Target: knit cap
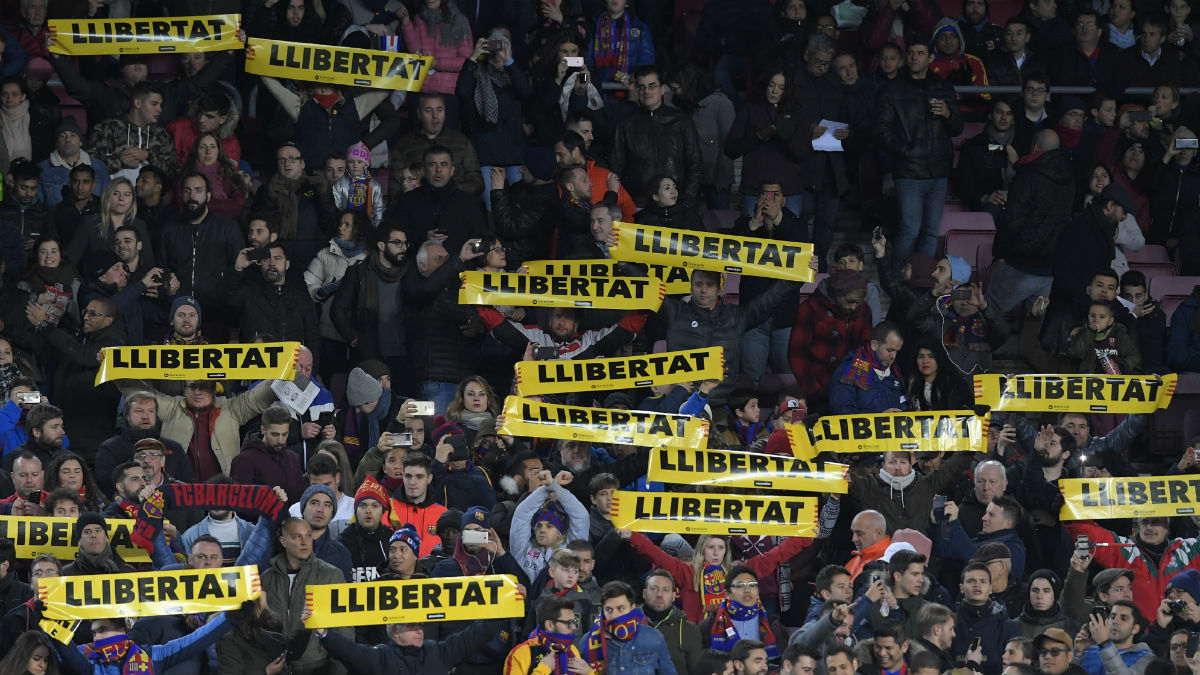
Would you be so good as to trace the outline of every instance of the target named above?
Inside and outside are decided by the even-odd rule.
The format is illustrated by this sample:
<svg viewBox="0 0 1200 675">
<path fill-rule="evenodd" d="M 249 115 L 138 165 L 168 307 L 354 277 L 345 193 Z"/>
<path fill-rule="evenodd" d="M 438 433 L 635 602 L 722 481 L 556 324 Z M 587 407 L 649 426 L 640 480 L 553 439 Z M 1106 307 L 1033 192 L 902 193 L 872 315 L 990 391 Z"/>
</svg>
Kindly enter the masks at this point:
<svg viewBox="0 0 1200 675">
<path fill-rule="evenodd" d="M 328 496 L 335 509 L 338 506 L 336 497 L 332 489 L 325 485 L 319 484 L 313 484 L 304 490 L 299 503 L 301 508 L 302 513 L 305 506 L 313 495 L 320 493 Z M 357 494 L 356 496 L 356 506 L 357 504 Z"/>
<path fill-rule="evenodd" d="M 386 512 L 390 503 L 390 497 L 386 489 L 377 480 L 370 476 L 367 476 L 363 483 L 358 489 L 355 494 L 354 500 L 356 508 L 364 500 L 369 499 L 373 499 L 380 503 Z"/>
<path fill-rule="evenodd" d="M 971 272 L 971 266 L 964 258 L 947 254 L 946 258 L 949 263 L 951 271 L 951 280 L 961 283 L 966 283 L 970 280 Z"/>
<path fill-rule="evenodd" d="M 360 141 L 349 147 L 346 152 L 346 160 L 357 159 L 369 164 L 370 160 L 370 152 L 366 145 Z"/>
<path fill-rule="evenodd" d="M 556 500 L 548 500 L 538 510 L 531 521 L 531 533 L 538 523 L 544 521 L 548 522 L 554 526 L 561 532 L 565 534 L 567 531 L 567 516 L 564 507 Z"/>
<path fill-rule="evenodd" d="M 415 555 L 419 555 L 421 544 L 421 539 L 414 525 L 410 523 L 405 523 L 395 531 L 388 544 L 400 541 L 409 546 Z"/>
<path fill-rule="evenodd" d="M 346 398 L 349 405 L 356 407 L 378 401 L 382 393 L 383 389 L 379 382 L 368 374 L 360 367 L 356 367 L 349 373 L 346 389 Z"/>
</svg>

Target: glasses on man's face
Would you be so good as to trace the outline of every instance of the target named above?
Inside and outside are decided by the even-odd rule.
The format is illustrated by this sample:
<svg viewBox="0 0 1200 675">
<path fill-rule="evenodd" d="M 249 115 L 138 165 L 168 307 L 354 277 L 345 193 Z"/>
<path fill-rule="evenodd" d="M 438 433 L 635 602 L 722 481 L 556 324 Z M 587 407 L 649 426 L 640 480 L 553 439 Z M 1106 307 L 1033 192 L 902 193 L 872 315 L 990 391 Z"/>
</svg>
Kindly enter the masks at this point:
<svg viewBox="0 0 1200 675">
<path fill-rule="evenodd" d="M 572 619 L 566 620 L 556 619 L 554 623 L 560 623 L 565 625 L 572 629 L 578 628 L 579 623 L 579 619 Z"/>
<path fill-rule="evenodd" d="M 822 70 L 827 70 L 831 65 L 831 60 L 816 60 L 816 59 L 808 63 L 813 69 Z"/>
<path fill-rule="evenodd" d="M 298 162 L 302 159 L 300 156 L 283 156 L 278 158 L 278 163 L 283 164 L 288 164 Z"/>
<path fill-rule="evenodd" d="M 99 312 L 89 309 L 88 309 L 83 313 L 87 316 L 93 318 L 106 318 L 111 315 Z"/>
<path fill-rule="evenodd" d="M 737 582 L 730 584 L 731 588 L 738 590 L 754 589 L 758 589 L 759 583 L 757 582 Z"/>
<path fill-rule="evenodd" d="M 1095 28 L 1098 24 L 1094 21 L 1079 21 L 1074 25 L 1078 28 Z"/>
<path fill-rule="evenodd" d="M 1049 648 L 1047 649 L 1042 649 L 1037 651 L 1038 657 L 1048 656 L 1057 657 L 1071 650 L 1064 648 Z"/>
<path fill-rule="evenodd" d="M 161 459 L 165 457 L 165 455 L 161 453 L 153 452 L 144 452 L 133 455 L 135 461 L 141 462 L 147 459 Z"/>
<path fill-rule="evenodd" d="M 1035 95 L 1043 95 L 1048 93 L 1048 89 L 1043 87 L 1026 87 L 1023 92 Z"/>
<path fill-rule="evenodd" d="M 387 243 L 393 246 L 407 248 L 408 244 L 407 240 L 402 240 L 390 239 Z"/>
<path fill-rule="evenodd" d="M 634 88 L 639 91 L 655 91 L 661 88 L 663 84 L 656 82 L 650 82 L 652 83 L 638 84 Z"/>
</svg>

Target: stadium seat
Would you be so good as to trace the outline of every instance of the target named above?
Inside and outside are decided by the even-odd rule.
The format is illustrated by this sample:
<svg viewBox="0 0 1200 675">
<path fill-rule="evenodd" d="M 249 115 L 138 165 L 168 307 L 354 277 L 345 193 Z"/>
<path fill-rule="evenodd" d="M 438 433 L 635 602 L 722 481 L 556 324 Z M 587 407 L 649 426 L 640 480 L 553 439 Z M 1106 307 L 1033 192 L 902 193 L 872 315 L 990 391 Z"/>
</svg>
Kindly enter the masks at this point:
<svg viewBox="0 0 1200 675">
<path fill-rule="evenodd" d="M 714 219 L 715 225 L 715 231 L 723 232 L 727 232 L 733 229 L 737 219 L 741 215 L 739 211 L 730 209 L 724 209 L 722 210 L 715 210 L 709 211 Z"/>
<path fill-rule="evenodd" d="M 1148 289 L 1152 284 L 1154 279 L 1161 276 L 1174 276 L 1174 268 L 1165 268 L 1158 264 L 1143 265 L 1130 263 L 1130 270 L 1134 270 L 1141 271 L 1146 277 Z"/>
<path fill-rule="evenodd" d="M 939 227 L 939 236 L 944 237 L 952 231 L 985 231 L 995 233 L 995 224 L 991 215 L 985 212 L 970 212 L 966 211 L 956 212 L 948 212 L 944 210 Z"/>
<path fill-rule="evenodd" d="M 1158 298 L 1166 315 L 1168 327 L 1173 315 L 1186 298 L 1186 296 L 1166 296 L 1161 298 Z"/>
<path fill-rule="evenodd" d="M 1164 276 L 1155 277 L 1149 284 L 1149 291 L 1152 297 L 1161 299 L 1170 296 L 1184 298 L 1191 294 L 1196 285 L 1200 285 L 1200 277 L 1190 276 Z"/>
<path fill-rule="evenodd" d="M 992 242 L 987 242 L 979 245 L 977 249 L 977 280 L 985 284 L 989 281 L 990 273 L 993 261 L 993 256 L 992 252 L 993 246 Z"/>
<path fill-rule="evenodd" d="M 980 246 L 986 244 L 991 245 L 995 233 L 988 231 L 970 231 L 956 230 L 947 234 L 944 240 L 944 254 L 958 256 L 966 259 L 973 269 L 978 269 L 978 254 Z"/>
<path fill-rule="evenodd" d="M 1171 263 L 1170 257 L 1166 248 L 1160 245 L 1146 244 L 1139 251 L 1124 250 L 1125 255 L 1127 260 L 1131 265 L 1135 263 Z"/>
</svg>

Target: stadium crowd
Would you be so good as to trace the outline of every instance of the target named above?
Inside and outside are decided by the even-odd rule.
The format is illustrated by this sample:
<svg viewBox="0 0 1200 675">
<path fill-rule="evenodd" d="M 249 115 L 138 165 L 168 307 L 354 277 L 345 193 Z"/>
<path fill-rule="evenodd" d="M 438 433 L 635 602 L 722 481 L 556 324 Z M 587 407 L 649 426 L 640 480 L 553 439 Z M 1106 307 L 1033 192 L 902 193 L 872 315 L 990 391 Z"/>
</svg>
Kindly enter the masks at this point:
<svg viewBox="0 0 1200 675">
<path fill-rule="evenodd" d="M 1154 414 L 992 414 L 986 452 L 849 454 L 848 490 L 821 494 L 816 537 L 654 534 L 613 528 L 613 491 L 677 491 L 647 479 L 649 448 L 500 435 L 515 362 L 536 358 L 585 359 L 723 346 L 724 378 L 628 390 L 548 396 L 547 402 L 700 416 L 712 423 L 707 447 L 792 456 L 785 427 L 831 415 L 973 409 L 972 375 L 993 372 L 1159 375 L 1200 371 L 1200 285 L 1167 314 L 1134 253 L 1157 246 L 1174 273 L 1200 274 L 1200 165 L 1197 161 L 1199 43 L 1190 0 L 1030 0 L 1000 21 L 982 0 L 457 0 L 4 0 L 0 33 L 0 514 L 75 518 L 76 555 L 19 558 L 13 541 L 0 538 L 0 674 L 269 673 L 832 675 L 1200 675 L 1200 516 L 1059 521 L 1061 478 L 1200 473 L 1200 436 L 1165 454 L 1151 452 Z M 692 271 L 689 294 L 667 296 L 658 312 L 459 304 L 461 271 L 513 272 L 529 261 L 613 259 L 615 221 L 815 244 L 816 284 Z M 56 53 L 48 20 L 241 14 L 239 36 L 419 54 L 433 59 L 420 92 L 376 90 L 247 74 L 242 51 L 79 57 Z M 35 584 L 44 577 L 258 565 L 261 596 L 230 612 L 82 621 L 69 645 L 47 636 Z M 474 576 L 512 574 L 523 592 L 524 616 L 309 630 L 310 585 Z M 298 409 L 276 400 L 279 381 L 131 380 L 94 384 L 104 347 L 239 342 L 301 342 L 296 370 L 318 393 Z M 290 509 L 281 523 L 228 510 L 168 509 L 152 563 L 126 563 L 109 540 L 110 519 L 132 519 L 160 487 L 174 482 L 273 486 Z M 989 255 L 948 252 L 941 220 L 950 213 L 979 213 L 991 223 Z M 969 86 L 1017 86 L 1019 95 L 954 91 Z M 618 275 L 646 276 L 645 265 L 620 262 Z"/>
</svg>

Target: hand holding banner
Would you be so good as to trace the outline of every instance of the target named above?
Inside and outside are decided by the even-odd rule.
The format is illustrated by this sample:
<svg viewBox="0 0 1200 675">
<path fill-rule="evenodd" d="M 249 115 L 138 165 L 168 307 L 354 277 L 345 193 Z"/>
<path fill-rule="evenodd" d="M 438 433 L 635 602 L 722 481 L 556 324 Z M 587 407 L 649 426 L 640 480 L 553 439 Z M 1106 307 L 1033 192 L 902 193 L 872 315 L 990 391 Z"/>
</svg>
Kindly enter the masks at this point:
<svg viewBox="0 0 1200 675">
<path fill-rule="evenodd" d="M 586 259 L 580 260 L 528 261 L 521 266 L 521 273 L 549 276 L 584 277 L 609 277 L 626 276 L 618 273 L 617 267 L 626 263 L 610 259 Z M 658 263 L 640 263 L 648 268 L 648 276 L 662 280 L 666 288 L 666 293 L 671 295 L 691 293 L 690 271 L 685 268 L 665 265 Z"/>
<path fill-rule="evenodd" d="M 509 395 L 504 401 L 502 426 L 497 429 L 498 434 L 592 442 L 626 444 L 649 447 L 658 446 L 691 448 L 706 446 L 709 430 L 708 421 L 685 415 L 632 410 L 615 410 L 548 404 Z"/>
<path fill-rule="evenodd" d="M 447 578 L 379 581 L 354 584 L 309 585 L 306 591 L 306 604 L 313 611 L 304 628 L 313 629 L 400 623 L 422 623 L 432 621 L 451 621 L 480 620 L 524 616 L 524 596 L 519 591 L 516 578 L 510 575 L 484 575 Z"/>
<path fill-rule="evenodd" d="M 120 617 L 160 616 L 200 613 L 238 609 L 244 601 L 256 599 L 262 591 L 257 566 L 248 566 L 156 572 L 44 577 L 37 580 L 39 599 L 46 605 L 43 616 L 54 620 L 92 619 Z"/>
<path fill-rule="evenodd" d="M 460 304 L 491 305 L 529 305 L 541 307 L 565 307 L 655 311 L 660 307 L 666 292 L 662 281 L 653 277 L 583 277 L 545 276 L 515 273 L 496 273 L 481 271 L 468 271 L 461 274 L 462 284 L 458 296 Z"/>
<path fill-rule="evenodd" d="M 997 374 L 974 375 L 975 404 L 987 406 L 993 411 L 1034 412 L 1072 412 L 1151 413 L 1169 406 L 1178 380 L 1178 374 L 1139 376 L 1123 376 L 1076 374 L 1037 374 L 1009 376 Z"/>
<path fill-rule="evenodd" d="M 241 15 L 236 14 L 160 18 L 74 19 L 52 19 L 48 21 L 50 40 L 49 50 L 53 53 L 76 56 L 93 55 L 144 54 L 224 51 L 243 48 L 238 36 Z"/>
<path fill-rule="evenodd" d="M 846 493 L 848 489 L 846 476 L 849 469 L 848 465 L 819 462 L 810 463 L 791 457 L 748 452 L 701 449 L 694 450 L 685 449 L 651 448 L 647 480 L 686 485 L 710 485 L 728 488 L 752 488 L 829 493 Z"/>
<path fill-rule="evenodd" d="M 1154 517 L 1192 516 L 1200 514 L 1200 477 L 1192 475 L 1145 477 L 1065 478 L 1059 480 L 1059 488 L 1065 500 L 1059 515 L 1060 520 L 1073 520 Z"/>
<path fill-rule="evenodd" d="M 0 537 L 12 541 L 15 546 L 15 557 L 19 559 L 32 559 L 42 554 L 51 554 L 62 560 L 71 560 L 78 554 L 79 533 L 76 529 L 77 518 L 0 516 Z M 127 562 L 151 562 L 149 552 L 131 543 L 131 536 L 135 523 L 133 519 L 107 518 L 106 523 L 110 544 L 114 552 Z"/>
<path fill-rule="evenodd" d="M 328 84 L 408 91 L 420 91 L 434 57 L 375 50 L 273 40 L 254 37 L 249 39 L 246 48 L 245 72 L 285 79 L 293 79 Z"/>
<path fill-rule="evenodd" d="M 116 379 L 160 379 L 183 380 L 226 379 L 257 380 L 268 379 L 292 379 L 295 375 L 295 365 L 300 349 L 300 342 L 281 342 L 277 343 L 260 343 L 192 345 L 150 345 L 103 348 L 103 359 L 95 381 L 96 385 Z"/>
<path fill-rule="evenodd" d="M 611 517 L 614 528 L 646 532 L 693 534 L 801 536 L 816 536 L 817 497 L 793 497 L 707 494 L 703 493 L 644 493 L 617 490 L 612 498 Z"/>
<path fill-rule="evenodd" d="M 645 263 L 670 264 L 686 268 L 700 269 L 723 273 L 735 273 L 804 282 L 812 282 L 815 272 L 809 267 L 814 251 L 812 244 L 680 230 L 633 223 L 613 222 L 613 230 L 617 245 L 609 251 L 616 260 Z"/>
<path fill-rule="evenodd" d="M 616 358 L 519 361 L 516 365 L 517 394 L 524 396 L 620 389 L 724 378 L 724 360 L 721 346 L 703 349 L 668 352 Z"/>
<path fill-rule="evenodd" d="M 802 425 L 787 424 L 786 429 L 794 457 L 807 460 L 822 452 L 851 453 L 985 451 L 989 419 L 966 412 L 948 411 L 914 413 L 885 413 L 866 415 L 823 416 L 811 430 L 815 443 L 810 437 L 810 430 Z"/>
</svg>

